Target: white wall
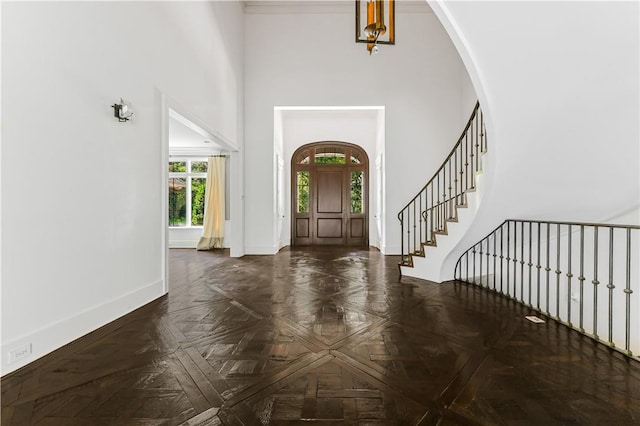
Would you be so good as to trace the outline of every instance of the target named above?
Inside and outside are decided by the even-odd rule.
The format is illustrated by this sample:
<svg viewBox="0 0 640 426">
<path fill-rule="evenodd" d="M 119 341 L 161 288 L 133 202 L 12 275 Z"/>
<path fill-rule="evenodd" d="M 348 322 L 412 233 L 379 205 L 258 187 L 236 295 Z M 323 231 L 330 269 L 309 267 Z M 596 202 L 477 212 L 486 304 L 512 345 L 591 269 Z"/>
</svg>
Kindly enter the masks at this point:
<svg viewBox="0 0 640 426">
<path fill-rule="evenodd" d="M 245 22 L 245 116 L 246 164 L 252 176 L 274 176 L 274 162 L 269 160 L 274 156 L 273 106 L 385 106 L 387 211 L 386 226 L 386 253 L 399 252 L 400 229 L 396 214 L 430 177 L 455 142 L 470 111 L 463 112 L 462 99 L 464 68 L 459 56 L 441 25 L 432 13 L 398 13 L 396 46 L 382 46 L 378 55 L 369 56 L 364 45 L 354 43 L 353 10 L 351 6 L 345 13 L 316 13 L 308 14 L 286 13 L 247 14 Z M 252 253 L 273 253 L 278 245 L 271 220 L 274 200 L 273 179 L 252 179 L 246 182 L 246 246 Z"/>
<path fill-rule="evenodd" d="M 378 110 L 376 137 L 376 157 L 369 160 L 373 162 L 375 168 L 374 179 L 374 187 L 376 203 L 372 206 L 370 206 L 370 210 L 373 214 L 376 222 L 376 229 L 378 233 L 376 237 L 378 241 L 378 249 L 386 249 L 386 224 L 384 220 L 386 213 L 385 161 L 384 161 L 386 149 L 385 128 L 385 110 Z"/>
<path fill-rule="evenodd" d="M 489 144 L 485 177 L 486 194 L 471 232 L 459 247 L 467 249 L 506 218 L 530 218 L 596 222 L 611 219 L 640 205 L 640 136 L 639 55 L 640 47 L 639 2 L 585 2 L 462 2 L 432 3 L 433 8 L 451 35 L 469 70 L 485 114 Z M 460 250 L 452 254 L 444 269 L 452 271 Z"/>
<path fill-rule="evenodd" d="M 286 189 L 286 160 L 284 154 L 284 135 L 282 110 L 274 109 L 274 136 L 273 140 L 274 156 L 274 174 L 273 178 L 274 184 L 274 190 L 273 194 L 274 198 L 274 210 L 273 214 L 274 218 L 274 240 L 276 243 L 276 251 L 288 245 L 288 241 L 285 222 L 288 216 L 286 205 L 286 200 L 290 198 Z"/>
<path fill-rule="evenodd" d="M 162 158 L 160 92 L 189 107 L 189 112 L 236 144 L 241 144 L 242 118 L 237 100 L 242 98 L 242 11 L 238 3 L 115 3 L 108 2 L 2 3 L 2 255 L 2 374 L 7 373 L 163 294 L 161 196 Z M 118 123 L 110 106 L 121 96 L 131 102 L 136 113 L 132 122 Z M 7 358 L 9 350 L 31 343 L 33 354 L 9 366 Z"/>
</svg>

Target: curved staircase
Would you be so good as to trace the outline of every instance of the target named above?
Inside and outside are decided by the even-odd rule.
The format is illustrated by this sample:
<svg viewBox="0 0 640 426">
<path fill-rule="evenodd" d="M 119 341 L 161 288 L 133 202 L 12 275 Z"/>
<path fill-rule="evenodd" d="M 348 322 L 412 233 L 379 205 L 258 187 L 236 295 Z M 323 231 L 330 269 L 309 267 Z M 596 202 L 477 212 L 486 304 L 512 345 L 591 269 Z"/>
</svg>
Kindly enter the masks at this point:
<svg viewBox="0 0 640 426">
<path fill-rule="evenodd" d="M 419 278 L 437 282 L 442 282 L 441 267 L 443 261 L 469 229 L 480 201 L 481 189 L 482 157 L 487 153 L 487 142 L 483 116 L 479 103 L 476 103 L 464 130 L 446 159 L 428 182 L 398 214 L 401 225 L 401 261 L 399 265 L 401 275 Z"/>
</svg>

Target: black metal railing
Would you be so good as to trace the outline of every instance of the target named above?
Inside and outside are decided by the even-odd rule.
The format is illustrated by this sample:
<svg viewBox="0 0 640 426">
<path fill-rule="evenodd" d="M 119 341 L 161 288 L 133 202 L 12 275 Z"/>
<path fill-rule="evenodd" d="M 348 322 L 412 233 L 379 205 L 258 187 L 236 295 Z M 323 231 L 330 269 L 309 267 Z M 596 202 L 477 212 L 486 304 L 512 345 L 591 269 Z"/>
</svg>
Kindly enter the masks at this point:
<svg viewBox="0 0 640 426">
<path fill-rule="evenodd" d="M 466 205 L 466 193 L 470 190 L 474 190 L 476 182 L 476 173 L 481 170 L 480 153 L 486 152 L 487 147 L 486 134 L 482 112 L 477 102 L 460 137 L 443 163 L 428 182 L 418 193 L 398 214 L 401 225 L 401 265 L 412 265 L 411 255 L 423 255 L 423 245 L 435 245 L 435 234 L 446 231 L 446 224 L 448 220 L 455 220 L 457 216 L 456 208 Z"/>
<path fill-rule="evenodd" d="M 566 325 L 629 356 L 640 355 L 640 295 L 637 290 L 640 283 L 640 226 L 590 223 L 556 222 L 529 220 L 508 220 L 464 253 L 456 263 L 455 279 L 494 291 L 523 304 L 546 317 Z"/>
</svg>

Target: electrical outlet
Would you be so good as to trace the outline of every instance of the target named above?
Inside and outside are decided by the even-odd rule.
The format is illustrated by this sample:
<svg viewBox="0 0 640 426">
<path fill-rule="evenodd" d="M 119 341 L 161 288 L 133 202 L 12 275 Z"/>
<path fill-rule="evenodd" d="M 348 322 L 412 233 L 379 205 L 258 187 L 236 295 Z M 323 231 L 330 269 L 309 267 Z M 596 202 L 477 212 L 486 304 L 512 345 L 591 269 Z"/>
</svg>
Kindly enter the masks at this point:
<svg viewBox="0 0 640 426">
<path fill-rule="evenodd" d="M 32 351 L 31 343 L 29 343 L 10 351 L 9 354 L 9 363 L 12 363 L 20 360 L 31 355 Z"/>
</svg>

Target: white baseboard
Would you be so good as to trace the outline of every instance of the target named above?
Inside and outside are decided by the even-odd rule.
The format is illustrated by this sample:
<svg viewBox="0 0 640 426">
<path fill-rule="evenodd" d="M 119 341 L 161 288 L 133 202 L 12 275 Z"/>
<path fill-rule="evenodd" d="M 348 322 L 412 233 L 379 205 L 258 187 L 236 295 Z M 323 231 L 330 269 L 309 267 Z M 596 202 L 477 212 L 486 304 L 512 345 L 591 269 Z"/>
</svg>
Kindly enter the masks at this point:
<svg viewBox="0 0 640 426">
<path fill-rule="evenodd" d="M 245 247 L 245 254 L 248 255 L 271 255 L 276 254 L 279 250 L 277 246 L 249 246 Z"/>
<path fill-rule="evenodd" d="M 169 248 L 173 248 L 196 249 L 199 241 L 187 240 L 171 240 L 169 243 Z M 226 243 L 226 239 L 223 243 L 223 247 L 226 248 L 230 248 L 230 246 Z"/>
<path fill-rule="evenodd" d="M 21 337 L 2 344 L 1 349 L 1 376 L 16 370 L 57 349 L 121 317 L 163 295 L 164 288 L 163 279 L 155 282 L 111 300 L 89 308 L 76 314 L 48 325 Z M 9 363 L 9 352 L 30 345 L 31 354 L 13 362 Z"/>
<path fill-rule="evenodd" d="M 380 251 L 385 255 L 400 255 L 401 253 L 401 247 L 399 246 L 386 246 L 386 245 L 380 247 Z"/>
<path fill-rule="evenodd" d="M 195 249 L 197 246 L 197 241 L 189 240 L 170 240 L 169 243 L 169 248 L 191 248 Z"/>
</svg>

